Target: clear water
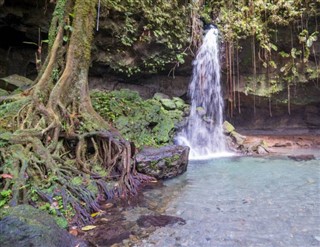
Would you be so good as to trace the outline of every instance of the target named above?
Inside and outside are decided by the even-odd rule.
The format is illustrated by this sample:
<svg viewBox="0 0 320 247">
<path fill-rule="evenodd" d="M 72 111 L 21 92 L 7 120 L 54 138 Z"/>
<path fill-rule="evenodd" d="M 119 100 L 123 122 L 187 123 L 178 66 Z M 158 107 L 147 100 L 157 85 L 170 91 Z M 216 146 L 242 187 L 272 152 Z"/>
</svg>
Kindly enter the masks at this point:
<svg viewBox="0 0 320 247">
<path fill-rule="evenodd" d="M 191 107 L 188 122 L 184 129 L 177 135 L 176 140 L 178 144 L 185 145 L 190 147 L 190 158 L 192 159 L 207 158 L 213 156 L 217 153 L 225 152 L 226 148 L 222 125 L 223 123 L 223 99 L 221 91 L 220 78 L 219 44 L 218 38 L 219 34 L 217 28 L 213 28 L 208 31 L 204 37 L 203 43 L 199 49 L 196 58 L 193 62 L 193 73 L 192 80 L 189 87 L 189 93 L 191 100 Z"/>
<path fill-rule="evenodd" d="M 145 197 L 152 202 L 157 201 L 161 207 L 162 213 L 167 215 L 178 216 L 186 220 L 186 225 L 176 225 L 159 228 L 137 246 L 206 246 L 223 247 L 254 246 L 297 247 L 320 246 L 320 156 L 315 160 L 300 162 L 293 161 L 284 156 L 263 158 L 259 157 L 236 157 L 220 158 L 204 161 L 194 161 L 190 163 L 187 173 L 177 178 L 165 182 L 165 187 L 161 189 L 156 189 L 145 192 Z"/>
</svg>

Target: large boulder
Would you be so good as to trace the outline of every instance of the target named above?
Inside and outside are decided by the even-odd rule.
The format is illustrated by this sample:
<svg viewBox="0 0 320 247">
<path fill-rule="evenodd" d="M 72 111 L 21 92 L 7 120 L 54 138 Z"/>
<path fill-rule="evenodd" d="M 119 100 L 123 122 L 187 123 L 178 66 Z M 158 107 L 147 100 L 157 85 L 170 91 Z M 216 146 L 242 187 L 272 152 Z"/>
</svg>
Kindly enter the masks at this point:
<svg viewBox="0 0 320 247">
<path fill-rule="evenodd" d="M 152 147 L 145 148 L 140 152 L 136 155 L 137 166 L 137 170 L 142 173 L 152 176 L 158 179 L 163 179 L 170 178 L 174 177 L 183 173 L 187 170 L 189 150 L 189 147 L 176 145 L 170 145 L 159 148 L 150 148 Z"/>
<path fill-rule="evenodd" d="M 0 78 L 0 88 L 10 91 L 12 91 L 18 88 L 22 89 L 22 90 L 26 89 L 32 85 L 33 83 L 33 81 L 25 77 L 15 74 L 13 75 L 11 75 L 4 78 Z"/>
<path fill-rule="evenodd" d="M 73 246 L 84 247 L 89 245 L 77 239 L 65 230 L 60 228 L 52 217 L 45 212 L 39 210 L 28 205 L 22 205 L 4 210 L 0 211 L 0 247 L 20 247 L 24 246 L 43 247 L 68 247 Z"/>
</svg>

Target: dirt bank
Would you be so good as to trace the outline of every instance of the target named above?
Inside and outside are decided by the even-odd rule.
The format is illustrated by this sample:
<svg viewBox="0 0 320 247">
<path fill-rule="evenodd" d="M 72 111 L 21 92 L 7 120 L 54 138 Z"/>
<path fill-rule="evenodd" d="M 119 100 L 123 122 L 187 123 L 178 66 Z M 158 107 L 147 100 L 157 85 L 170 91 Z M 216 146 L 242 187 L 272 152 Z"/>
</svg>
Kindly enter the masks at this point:
<svg viewBox="0 0 320 247">
<path fill-rule="evenodd" d="M 268 147 L 275 151 L 279 148 L 304 148 L 302 149 L 309 148 L 320 148 L 320 134 L 291 134 L 287 133 L 287 134 L 266 133 L 262 134 L 250 134 L 248 133 L 244 135 L 247 137 L 246 141 L 244 142 L 248 143 L 254 143 L 263 140 L 267 142 Z"/>
</svg>

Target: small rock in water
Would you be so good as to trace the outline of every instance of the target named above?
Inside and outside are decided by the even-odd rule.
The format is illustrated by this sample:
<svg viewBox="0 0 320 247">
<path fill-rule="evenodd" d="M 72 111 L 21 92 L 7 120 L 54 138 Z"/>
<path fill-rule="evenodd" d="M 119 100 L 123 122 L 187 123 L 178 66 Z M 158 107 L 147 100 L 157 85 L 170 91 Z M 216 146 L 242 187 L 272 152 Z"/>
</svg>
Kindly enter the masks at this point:
<svg viewBox="0 0 320 247">
<path fill-rule="evenodd" d="M 256 153 L 257 152 L 259 154 L 266 154 L 269 152 L 262 146 L 258 146 L 257 149 Z"/>
<path fill-rule="evenodd" d="M 180 224 L 178 225 L 182 225 L 186 224 L 186 221 L 183 219 L 179 217 L 164 215 L 155 216 L 151 215 L 141 215 L 137 221 L 137 222 L 140 227 L 149 227 L 153 226 L 158 227 L 163 227 L 168 225 L 172 225 L 176 223 Z"/>
<path fill-rule="evenodd" d="M 296 155 L 288 156 L 288 158 L 289 158 L 296 161 L 303 161 L 314 160 L 315 158 L 315 156 L 311 154 L 306 154 L 308 155 Z"/>
</svg>

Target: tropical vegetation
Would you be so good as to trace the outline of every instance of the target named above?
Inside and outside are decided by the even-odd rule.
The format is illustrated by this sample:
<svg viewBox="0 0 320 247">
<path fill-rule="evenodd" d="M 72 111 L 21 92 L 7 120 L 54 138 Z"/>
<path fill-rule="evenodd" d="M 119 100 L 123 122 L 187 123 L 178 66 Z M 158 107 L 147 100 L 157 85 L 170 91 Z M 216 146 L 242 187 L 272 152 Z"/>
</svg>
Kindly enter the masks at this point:
<svg viewBox="0 0 320 247">
<path fill-rule="evenodd" d="M 223 48 L 224 73 L 228 95 L 228 112 L 231 117 L 235 110 L 241 111 L 240 78 L 245 72 L 248 76 L 245 91 L 255 96 L 258 92 L 258 87 L 263 84 L 265 88 L 264 95 L 269 99 L 269 111 L 272 116 L 272 102 L 274 95 L 283 90 L 287 93 L 288 112 L 290 113 L 291 90 L 295 85 L 311 82 L 319 89 L 319 37 L 320 1 L 298 0 L 253 0 L 227 1 L 133 0 L 57 0 L 52 18 L 48 42 L 48 54 L 32 87 L 21 93 L 2 96 L 0 100 L 0 188 L 0 207 L 10 204 L 31 203 L 52 212 L 61 211 L 65 217 L 74 217 L 79 224 L 91 221 L 90 213 L 99 210 L 99 200 L 136 194 L 139 184 L 153 179 L 136 171 L 134 157 L 136 153 L 135 141 L 138 147 L 145 145 L 162 145 L 171 141 L 174 125 L 182 115 L 173 111 L 170 118 L 167 111 L 160 102 L 154 100 L 144 101 L 136 94 L 123 94 L 123 92 L 93 93 L 91 102 L 88 86 L 88 74 L 91 63 L 91 51 L 95 49 L 93 45 L 94 29 L 104 30 L 111 38 L 99 60 L 108 64 L 114 73 L 129 77 L 134 75 L 156 73 L 166 70 L 172 76 L 186 58 L 194 55 L 200 44 L 204 25 L 213 23 L 220 29 Z M 136 114 L 138 106 L 144 108 L 146 113 Z M 250 46 L 250 53 L 242 54 L 243 49 Z M 144 123 L 138 127 L 135 122 Z"/>
</svg>

